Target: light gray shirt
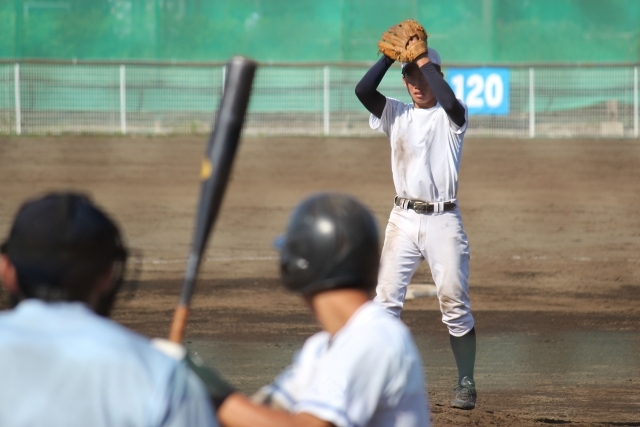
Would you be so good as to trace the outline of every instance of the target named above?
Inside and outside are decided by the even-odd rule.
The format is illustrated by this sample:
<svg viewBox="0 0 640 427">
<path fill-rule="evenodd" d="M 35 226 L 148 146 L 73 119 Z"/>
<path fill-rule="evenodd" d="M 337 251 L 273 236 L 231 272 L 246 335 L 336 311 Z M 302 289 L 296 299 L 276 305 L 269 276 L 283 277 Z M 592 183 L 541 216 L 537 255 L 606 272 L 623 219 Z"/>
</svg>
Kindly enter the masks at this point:
<svg viewBox="0 0 640 427">
<path fill-rule="evenodd" d="M 92 427 L 217 426 L 216 420 L 203 384 L 184 362 L 170 358 L 152 347 L 147 339 L 107 319 L 94 314 L 88 307 L 80 303 L 47 303 L 37 300 L 24 300 L 13 310 L 0 313 L 0 426 Z"/>
</svg>

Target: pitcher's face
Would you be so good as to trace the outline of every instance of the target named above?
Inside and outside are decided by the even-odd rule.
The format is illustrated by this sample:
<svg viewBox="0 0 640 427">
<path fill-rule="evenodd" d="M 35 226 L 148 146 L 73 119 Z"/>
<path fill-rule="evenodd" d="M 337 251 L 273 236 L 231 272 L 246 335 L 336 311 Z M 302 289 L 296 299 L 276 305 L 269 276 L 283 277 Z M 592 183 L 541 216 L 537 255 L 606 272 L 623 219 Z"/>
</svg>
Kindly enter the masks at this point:
<svg viewBox="0 0 640 427">
<path fill-rule="evenodd" d="M 435 96 L 432 91 L 424 76 L 418 67 L 412 64 L 407 66 L 406 66 L 403 78 L 403 82 L 409 93 L 413 101 L 416 108 L 432 108 L 437 102 Z"/>
</svg>

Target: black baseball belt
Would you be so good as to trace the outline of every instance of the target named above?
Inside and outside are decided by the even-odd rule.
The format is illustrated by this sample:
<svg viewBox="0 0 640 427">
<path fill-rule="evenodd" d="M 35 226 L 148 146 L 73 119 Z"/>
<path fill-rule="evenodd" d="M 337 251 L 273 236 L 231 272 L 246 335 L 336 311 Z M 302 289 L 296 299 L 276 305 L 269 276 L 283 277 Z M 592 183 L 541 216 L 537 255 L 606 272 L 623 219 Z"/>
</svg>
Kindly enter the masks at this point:
<svg viewBox="0 0 640 427">
<path fill-rule="evenodd" d="M 413 210 L 418 213 L 428 213 L 452 211 L 457 207 L 456 203 L 450 202 L 431 203 L 423 201 L 418 200 L 414 200 L 403 198 L 396 196 L 394 200 L 394 205 L 405 209 L 409 209 Z"/>
</svg>

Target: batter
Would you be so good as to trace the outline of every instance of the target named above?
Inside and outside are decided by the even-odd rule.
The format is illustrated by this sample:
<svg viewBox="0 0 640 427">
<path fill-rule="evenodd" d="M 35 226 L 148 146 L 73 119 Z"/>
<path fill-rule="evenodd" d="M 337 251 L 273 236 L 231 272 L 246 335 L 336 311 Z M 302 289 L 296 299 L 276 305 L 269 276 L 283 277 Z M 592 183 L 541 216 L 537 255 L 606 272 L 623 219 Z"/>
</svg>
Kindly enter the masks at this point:
<svg viewBox="0 0 640 427">
<path fill-rule="evenodd" d="M 288 289 L 302 296 L 323 330 L 308 339 L 294 361 L 272 384 L 262 389 L 252 402 L 237 393 L 228 397 L 217 412 L 222 423 L 226 427 L 257 426 L 288 426 L 299 425 L 323 427 L 420 427 L 429 426 L 430 422 L 424 385 L 421 357 L 406 326 L 386 313 L 383 307 L 371 301 L 377 278 L 379 258 L 378 234 L 374 218 L 365 207 L 350 197 L 338 194 L 321 194 L 308 198 L 294 212 L 286 233 L 278 242 L 282 281 Z M 258 406 L 256 400 L 271 407 Z"/>
<path fill-rule="evenodd" d="M 473 377 L 476 347 L 475 329 L 468 292 L 469 258 L 469 247 L 457 201 L 458 177 L 464 136 L 468 125 L 467 107 L 457 99 L 441 73 L 440 55 L 433 48 L 428 48 L 423 52 L 414 61 L 402 64 L 402 79 L 412 100 L 410 105 L 383 95 L 376 89 L 394 60 L 385 55 L 367 72 L 356 88 L 356 94 L 362 103 L 371 113 L 369 123 L 371 128 L 389 135 L 392 155 L 391 164 L 396 195 L 386 231 L 375 298 L 393 316 L 400 317 L 407 288 L 415 271 L 423 260 L 428 261 L 437 290 L 443 321 L 449 329 L 451 346 L 456 360 L 459 375 L 452 406 L 463 409 L 475 408 L 476 392 Z"/>
</svg>

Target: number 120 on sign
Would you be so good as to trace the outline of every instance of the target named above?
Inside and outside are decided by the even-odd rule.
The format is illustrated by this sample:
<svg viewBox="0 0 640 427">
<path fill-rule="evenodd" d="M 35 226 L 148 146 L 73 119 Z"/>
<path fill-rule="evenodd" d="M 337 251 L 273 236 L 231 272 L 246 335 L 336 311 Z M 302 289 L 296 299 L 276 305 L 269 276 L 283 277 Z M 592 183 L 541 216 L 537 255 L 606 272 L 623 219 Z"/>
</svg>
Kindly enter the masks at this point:
<svg viewBox="0 0 640 427">
<path fill-rule="evenodd" d="M 457 98 L 461 99 L 467 105 L 470 115 L 508 115 L 510 107 L 509 103 L 510 79 L 510 70 L 506 68 L 486 68 L 464 69 L 451 68 L 447 70 L 447 81 L 451 86 L 455 93 Z"/>
</svg>

